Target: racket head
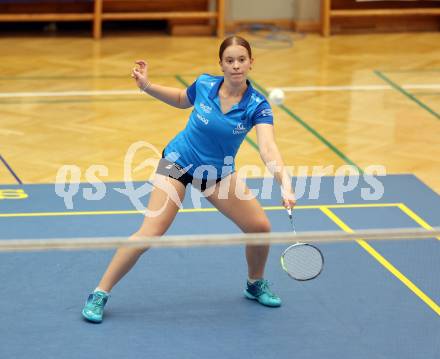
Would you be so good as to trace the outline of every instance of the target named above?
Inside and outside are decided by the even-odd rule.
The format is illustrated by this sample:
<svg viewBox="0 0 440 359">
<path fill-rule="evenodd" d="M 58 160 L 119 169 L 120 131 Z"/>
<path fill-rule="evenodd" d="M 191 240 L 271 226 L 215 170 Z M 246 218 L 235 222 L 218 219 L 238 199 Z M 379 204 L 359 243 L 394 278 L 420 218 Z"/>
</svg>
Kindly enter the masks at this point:
<svg viewBox="0 0 440 359">
<path fill-rule="evenodd" d="M 281 265 L 284 271 L 292 278 L 298 281 L 306 281 L 314 279 L 320 275 L 324 267 L 324 257 L 321 252 L 316 246 L 306 243 L 296 243 L 284 250 L 281 256 Z"/>
</svg>

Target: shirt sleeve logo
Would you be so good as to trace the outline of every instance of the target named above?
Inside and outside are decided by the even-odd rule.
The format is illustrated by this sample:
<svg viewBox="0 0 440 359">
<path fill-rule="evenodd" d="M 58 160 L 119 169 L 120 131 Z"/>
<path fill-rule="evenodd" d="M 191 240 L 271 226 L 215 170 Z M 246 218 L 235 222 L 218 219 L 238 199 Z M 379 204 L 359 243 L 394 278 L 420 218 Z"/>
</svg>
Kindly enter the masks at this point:
<svg viewBox="0 0 440 359">
<path fill-rule="evenodd" d="M 258 117 L 270 117 L 268 116 L 272 117 L 273 115 L 272 109 L 269 108 L 265 108 L 267 109 L 263 109 L 259 114 Z"/>
</svg>

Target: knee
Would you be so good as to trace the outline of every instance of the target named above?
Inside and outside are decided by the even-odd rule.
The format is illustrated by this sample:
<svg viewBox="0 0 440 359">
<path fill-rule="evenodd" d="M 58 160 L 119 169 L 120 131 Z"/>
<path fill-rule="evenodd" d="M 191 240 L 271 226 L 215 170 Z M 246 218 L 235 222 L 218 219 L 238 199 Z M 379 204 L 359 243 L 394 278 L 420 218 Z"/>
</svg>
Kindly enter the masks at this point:
<svg viewBox="0 0 440 359">
<path fill-rule="evenodd" d="M 133 236 L 138 238 L 145 237 L 151 237 L 162 236 L 167 230 L 169 226 L 169 223 L 164 221 L 159 221 L 157 220 L 153 221 L 146 218 L 141 226 L 138 230 Z"/>
<path fill-rule="evenodd" d="M 150 247 L 135 247 L 131 248 L 129 249 L 137 253 L 138 256 L 142 255 L 142 254 L 148 250 L 149 250 Z M 136 241 L 142 239 L 144 236 L 138 232 L 135 233 L 134 233 L 129 237 L 129 241 Z"/>
<path fill-rule="evenodd" d="M 144 239 L 149 237 L 153 237 L 160 236 L 164 234 L 164 231 L 158 230 L 142 230 L 142 228 L 137 231 L 137 232 L 133 233 L 129 239 L 130 241 L 134 241 Z M 150 249 L 150 247 L 134 247 L 139 253 L 139 255 L 141 255 Z"/>
<path fill-rule="evenodd" d="M 155 237 L 162 236 L 166 231 L 166 229 L 158 228 L 146 228 L 148 229 L 141 228 L 133 235 L 134 239 L 139 238 L 151 237 Z"/>
<path fill-rule="evenodd" d="M 262 218 L 260 219 L 256 219 L 253 224 L 251 230 L 247 232 L 256 233 L 267 233 L 271 231 L 271 225 L 268 219 L 266 218 Z"/>
</svg>

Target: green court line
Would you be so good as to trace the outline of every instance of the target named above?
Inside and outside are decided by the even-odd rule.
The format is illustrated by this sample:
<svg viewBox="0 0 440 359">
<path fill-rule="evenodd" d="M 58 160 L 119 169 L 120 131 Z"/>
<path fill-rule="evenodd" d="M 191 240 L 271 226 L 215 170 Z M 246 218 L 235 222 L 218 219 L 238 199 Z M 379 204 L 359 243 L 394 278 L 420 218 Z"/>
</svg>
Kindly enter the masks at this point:
<svg viewBox="0 0 440 359">
<path fill-rule="evenodd" d="M 412 94 L 414 95 L 423 96 L 440 96 L 440 92 L 413 92 Z"/>
<path fill-rule="evenodd" d="M 184 86 L 187 87 L 190 85 L 178 74 L 173 76 Z"/>
<path fill-rule="evenodd" d="M 347 163 L 357 168 L 360 174 L 362 174 L 365 172 L 356 164 L 343 153 L 334 145 L 323 136 L 306 122 L 284 105 L 278 106 L 285 112 L 293 119 L 304 127 L 308 131 L 312 134 L 321 142 L 325 145 L 331 150 L 339 157 Z M 254 85 L 258 89 L 266 96 L 268 96 L 268 92 L 261 86 L 253 80 L 251 80 Z"/>
<path fill-rule="evenodd" d="M 375 69 L 374 73 L 379 77 L 386 82 L 396 90 L 401 93 L 414 102 L 422 108 L 438 119 L 440 120 L 440 114 L 436 112 L 424 103 L 421 101 L 415 96 L 407 91 L 387 77 L 387 76 L 380 71 Z"/>
<path fill-rule="evenodd" d="M 245 139 L 255 150 L 259 151 L 259 148 L 257 144 L 248 136 L 246 136 Z M 189 85 L 179 74 L 174 76 L 176 77 L 175 78 L 182 84 L 186 87 L 190 86 Z"/>
<path fill-rule="evenodd" d="M 259 147 L 258 146 L 250 137 L 246 136 L 245 139 L 255 150 L 259 151 Z"/>
</svg>

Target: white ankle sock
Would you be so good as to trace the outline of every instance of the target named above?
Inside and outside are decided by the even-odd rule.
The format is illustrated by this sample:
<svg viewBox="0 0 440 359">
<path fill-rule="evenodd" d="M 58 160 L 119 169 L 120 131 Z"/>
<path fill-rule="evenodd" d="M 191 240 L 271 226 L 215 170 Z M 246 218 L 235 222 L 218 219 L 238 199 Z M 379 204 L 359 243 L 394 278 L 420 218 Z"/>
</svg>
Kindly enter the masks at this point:
<svg viewBox="0 0 440 359">
<path fill-rule="evenodd" d="M 263 278 L 258 278 L 256 279 L 252 278 L 248 278 L 248 282 L 252 284 L 262 279 Z"/>
<path fill-rule="evenodd" d="M 96 292 L 98 291 L 103 292 L 107 295 L 109 295 L 109 292 L 106 291 L 98 287 L 93 291 Z"/>
</svg>

